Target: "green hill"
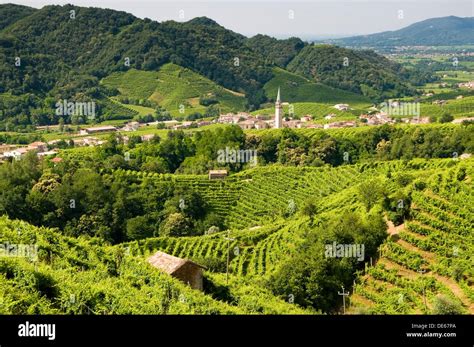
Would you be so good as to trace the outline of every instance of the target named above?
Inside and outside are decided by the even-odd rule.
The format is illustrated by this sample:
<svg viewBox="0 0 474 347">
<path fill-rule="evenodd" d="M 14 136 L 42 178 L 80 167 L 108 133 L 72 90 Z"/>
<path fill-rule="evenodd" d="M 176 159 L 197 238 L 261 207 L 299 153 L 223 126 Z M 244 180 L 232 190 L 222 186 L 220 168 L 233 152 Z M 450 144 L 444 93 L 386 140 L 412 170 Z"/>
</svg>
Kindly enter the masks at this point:
<svg viewBox="0 0 474 347">
<path fill-rule="evenodd" d="M 319 83 L 313 82 L 305 78 L 280 68 L 275 68 L 273 71 L 274 77 L 263 86 L 268 99 L 275 100 L 278 88 L 281 88 L 281 94 L 284 101 L 293 103 L 304 102 L 312 102 L 329 104 L 346 103 L 351 105 L 365 107 L 370 105 L 370 100 L 367 98 L 358 94 L 335 88 Z"/>
<path fill-rule="evenodd" d="M 330 45 L 312 45 L 304 47 L 287 66 L 286 69 L 313 81 L 321 83 L 334 87 L 363 95 L 375 101 L 390 98 L 406 96 L 415 93 L 408 80 L 412 72 L 403 68 L 400 64 L 394 62 L 372 51 L 357 51 Z"/>
<path fill-rule="evenodd" d="M 174 116 L 181 116 L 190 114 L 196 112 L 204 113 L 207 108 L 199 103 L 200 97 L 211 98 L 215 99 L 217 105 L 222 112 L 235 111 L 244 109 L 245 101 L 245 96 L 241 94 L 230 91 L 220 86 L 208 79 L 190 70 L 171 63 L 163 65 L 158 71 L 143 71 L 132 69 L 126 72 L 116 72 L 103 79 L 102 82 L 105 86 L 118 89 L 120 93 L 120 97 L 125 97 L 133 99 L 139 99 L 152 101 L 168 110 Z M 180 113 L 180 105 L 184 105 L 184 113 Z"/>
<path fill-rule="evenodd" d="M 5 4 L 0 6 L 0 30 L 1 30 L 10 25 L 21 19 L 30 15 L 36 11 L 36 9 L 29 7 L 20 5 L 12 4 Z"/>
</svg>

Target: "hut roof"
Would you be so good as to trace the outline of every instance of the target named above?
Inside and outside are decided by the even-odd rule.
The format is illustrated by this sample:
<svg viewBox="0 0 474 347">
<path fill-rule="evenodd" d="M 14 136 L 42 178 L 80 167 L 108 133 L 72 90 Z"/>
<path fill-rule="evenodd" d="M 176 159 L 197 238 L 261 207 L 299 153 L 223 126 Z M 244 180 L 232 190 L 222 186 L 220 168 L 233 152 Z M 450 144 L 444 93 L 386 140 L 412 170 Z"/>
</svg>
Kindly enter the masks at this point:
<svg viewBox="0 0 474 347">
<path fill-rule="evenodd" d="M 198 267 L 205 268 L 205 267 L 195 263 L 187 259 L 180 258 L 158 251 L 153 255 L 148 258 L 148 262 L 155 267 L 171 275 L 184 265 L 188 263 L 192 264 Z"/>
</svg>

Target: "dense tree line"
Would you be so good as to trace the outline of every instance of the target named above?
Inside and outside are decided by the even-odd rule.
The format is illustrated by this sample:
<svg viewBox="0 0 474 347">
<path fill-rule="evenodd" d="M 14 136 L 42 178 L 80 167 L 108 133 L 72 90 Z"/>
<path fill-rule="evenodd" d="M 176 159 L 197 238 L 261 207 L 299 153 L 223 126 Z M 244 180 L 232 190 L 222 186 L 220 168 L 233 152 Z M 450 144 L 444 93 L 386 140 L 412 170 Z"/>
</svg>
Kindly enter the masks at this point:
<svg viewBox="0 0 474 347">
<path fill-rule="evenodd" d="M 20 161 L 15 161 L 0 166 L 0 213 L 38 225 L 58 228 L 67 235 L 74 236 L 86 235 L 92 237 L 99 237 L 111 243 L 115 243 L 155 236 L 186 236 L 202 234 L 212 227 L 218 230 L 224 228 L 222 221 L 211 212 L 203 198 L 197 192 L 176 186 L 171 182 L 152 180 L 141 181 L 133 176 L 122 176 L 103 175 L 90 168 L 67 168 L 63 165 L 53 168 L 42 167 L 33 153 Z"/>
<path fill-rule="evenodd" d="M 474 126 L 471 122 L 458 126 L 438 126 L 416 127 L 392 126 L 368 127 L 352 134 L 336 133 L 332 135 L 325 131 L 316 131 L 310 137 L 299 131 L 286 128 L 281 130 L 247 135 L 237 126 L 231 126 L 187 134 L 182 131 L 169 131 L 166 137 L 162 138 L 155 136 L 152 141 L 143 143 L 139 136 L 130 136 L 127 144 L 119 137 L 111 136 L 107 143 L 97 149 L 92 160 L 78 164 L 87 165 L 97 170 L 105 170 L 126 169 L 159 173 L 175 173 L 206 174 L 210 169 L 221 168 L 236 172 L 249 167 L 253 163 L 249 161 L 236 161 L 219 162 L 219 151 L 232 150 L 245 150 L 252 155 L 256 153 L 258 165 L 279 164 L 293 166 L 314 166 L 351 164 L 366 161 L 423 158 L 451 158 L 459 156 L 463 153 L 471 153 L 474 149 Z"/>
</svg>

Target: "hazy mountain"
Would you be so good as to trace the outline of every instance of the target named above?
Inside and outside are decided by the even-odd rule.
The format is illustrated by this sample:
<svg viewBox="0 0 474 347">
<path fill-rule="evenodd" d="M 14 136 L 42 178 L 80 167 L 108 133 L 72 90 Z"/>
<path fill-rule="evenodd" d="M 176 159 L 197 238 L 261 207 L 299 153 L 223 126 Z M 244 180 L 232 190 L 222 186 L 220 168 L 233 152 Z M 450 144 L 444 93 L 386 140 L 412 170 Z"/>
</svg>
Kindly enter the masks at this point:
<svg viewBox="0 0 474 347">
<path fill-rule="evenodd" d="M 380 46 L 425 45 L 448 45 L 470 45 L 474 44 L 474 17 L 465 17 L 447 16 L 449 17 L 434 18 L 415 23 L 399 30 L 367 35 L 351 37 L 330 41 L 334 43 L 349 46 L 363 46 L 376 47 Z"/>
</svg>

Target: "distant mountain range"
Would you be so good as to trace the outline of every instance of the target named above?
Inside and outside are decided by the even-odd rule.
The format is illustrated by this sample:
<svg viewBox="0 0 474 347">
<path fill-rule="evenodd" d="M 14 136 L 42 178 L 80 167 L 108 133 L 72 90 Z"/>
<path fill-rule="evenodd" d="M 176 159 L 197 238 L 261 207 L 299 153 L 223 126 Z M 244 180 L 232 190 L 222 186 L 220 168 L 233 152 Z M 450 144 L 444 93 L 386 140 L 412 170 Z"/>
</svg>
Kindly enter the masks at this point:
<svg viewBox="0 0 474 347">
<path fill-rule="evenodd" d="M 356 36 L 326 41 L 340 45 L 356 47 L 364 46 L 368 47 L 399 46 L 442 46 L 465 45 L 474 45 L 474 17 L 463 17 L 450 16 L 446 17 L 434 18 L 418 22 L 396 31 L 389 31 L 368 35 Z"/>
</svg>

